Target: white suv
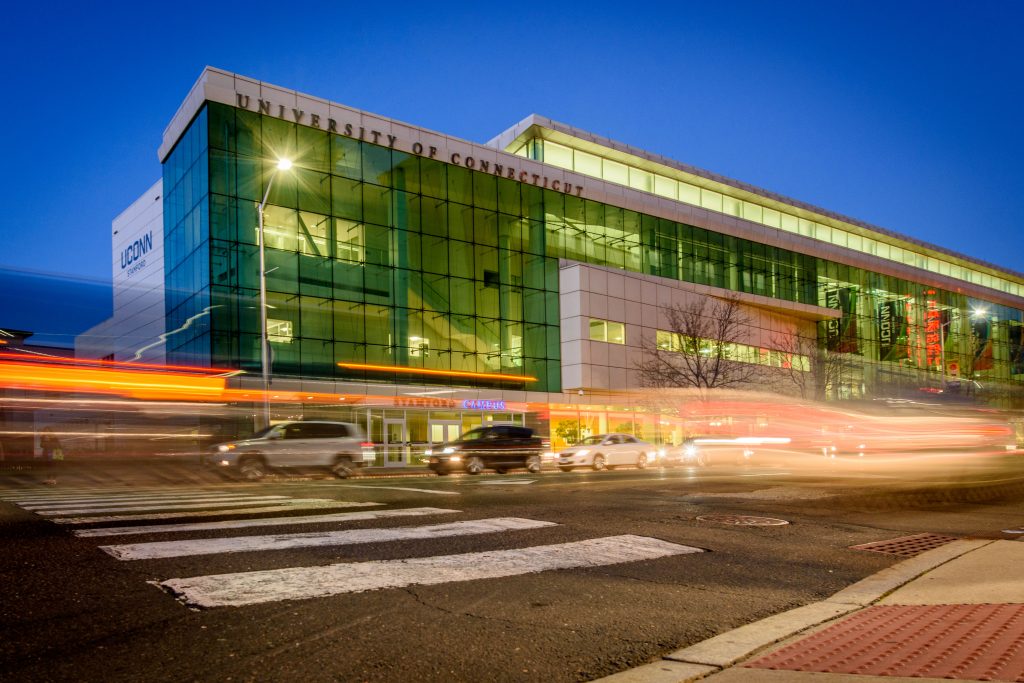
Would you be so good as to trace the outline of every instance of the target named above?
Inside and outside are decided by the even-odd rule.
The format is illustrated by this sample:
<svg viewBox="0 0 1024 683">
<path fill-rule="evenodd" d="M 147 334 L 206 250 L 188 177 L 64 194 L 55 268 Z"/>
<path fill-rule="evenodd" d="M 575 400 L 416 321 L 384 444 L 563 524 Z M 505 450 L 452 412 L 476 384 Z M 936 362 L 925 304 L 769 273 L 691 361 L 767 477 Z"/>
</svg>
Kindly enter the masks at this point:
<svg viewBox="0 0 1024 683">
<path fill-rule="evenodd" d="M 340 478 L 348 477 L 356 469 L 373 463 L 375 455 L 373 442 L 368 442 L 360 425 L 349 423 L 318 421 L 299 421 L 278 424 L 263 430 L 246 439 L 222 443 L 213 447 L 202 458 L 203 463 L 219 470 L 233 473 L 252 481 L 260 480 L 269 472 L 276 469 L 297 471 L 312 470 L 326 470 Z"/>
</svg>

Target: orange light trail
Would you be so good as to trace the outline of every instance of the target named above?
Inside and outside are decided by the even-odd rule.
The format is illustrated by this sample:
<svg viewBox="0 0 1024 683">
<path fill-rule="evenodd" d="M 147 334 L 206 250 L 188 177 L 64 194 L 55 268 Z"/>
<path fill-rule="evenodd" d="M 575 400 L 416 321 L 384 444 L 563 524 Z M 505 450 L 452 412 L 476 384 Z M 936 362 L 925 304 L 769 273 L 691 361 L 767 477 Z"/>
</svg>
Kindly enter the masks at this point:
<svg viewBox="0 0 1024 683">
<path fill-rule="evenodd" d="M 139 399 L 220 400 L 225 387 L 225 379 L 221 377 L 207 377 L 178 373 L 146 371 L 142 372 L 103 368 L 86 368 L 68 367 L 57 364 L 27 363 L 0 363 L 0 386 L 19 389 L 57 391 L 73 393 L 104 393 L 122 395 Z"/>
<path fill-rule="evenodd" d="M 239 370 L 190 366 L 169 365 L 124 361 L 59 357 L 55 356 L 38 357 L 18 353 L 0 352 L 0 360 L 11 360 L 23 362 L 35 362 L 55 364 L 73 365 L 77 367 L 92 366 L 111 368 L 168 371 L 174 370 L 189 373 L 214 376 L 240 374 Z"/>
<path fill-rule="evenodd" d="M 483 379 L 489 379 L 498 381 L 521 382 L 537 382 L 536 378 L 530 376 L 510 375 L 495 373 L 483 373 L 463 371 L 449 371 L 401 366 L 390 366 L 337 362 L 338 366 L 349 369 L 357 369 L 375 371 L 450 377 L 459 377 Z"/>
<path fill-rule="evenodd" d="M 232 388 L 226 387 L 226 378 L 222 376 L 204 376 L 180 372 L 158 372 L 150 369 L 82 368 L 47 362 L 36 362 L 13 363 L 0 361 L 0 388 L 17 390 L 57 392 L 68 395 L 63 399 L 51 399 L 57 402 L 69 402 L 77 400 L 73 395 L 90 394 L 114 395 L 137 400 L 216 403 L 235 402 L 262 402 L 264 391 Z M 276 403 L 359 403 L 362 397 L 319 392 L 273 390 L 266 393 Z M 30 401 L 34 399 L 3 397 L 0 401 L 17 400 Z"/>
</svg>

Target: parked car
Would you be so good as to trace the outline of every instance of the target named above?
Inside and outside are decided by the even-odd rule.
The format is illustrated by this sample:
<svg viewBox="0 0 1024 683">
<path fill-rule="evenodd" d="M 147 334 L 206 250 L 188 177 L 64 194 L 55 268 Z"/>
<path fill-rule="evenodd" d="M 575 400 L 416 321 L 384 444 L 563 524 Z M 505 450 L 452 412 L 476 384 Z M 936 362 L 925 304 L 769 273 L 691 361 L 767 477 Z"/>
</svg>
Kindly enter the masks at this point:
<svg viewBox="0 0 1024 683">
<path fill-rule="evenodd" d="M 622 465 L 632 465 L 642 469 L 656 460 L 657 449 L 654 445 L 629 434 L 612 433 L 587 437 L 578 443 L 560 452 L 558 464 L 560 471 L 567 472 L 577 467 L 589 467 L 597 471 Z"/>
<path fill-rule="evenodd" d="M 512 468 L 524 468 L 533 473 L 541 471 L 544 453 L 551 448 L 547 440 L 535 435 L 533 429 L 514 425 L 496 425 L 471 429 L 454 441 L 430 448 L 425 451 L 428 467 L 439 475 L 446 475 L 458 470 L 475 475 L 489 468 L 503 474 Z"/>
<path fill-rule="evenodd" d="M 276 470 L 297 472 L 315 470 L 326 471 L 340 478 L 348 477 L 357 469 L 372 463 L 375 457 L 374 444 L 368 441 L 358 424 L 324 421 L 297 421 L 278 424 L 261 431 L 248 438 L 219 444 L 213 447 L 203 455 L 202 463 L 220 471 L 252 481 L 260 480 L 270 472 Z"/>
</svg>

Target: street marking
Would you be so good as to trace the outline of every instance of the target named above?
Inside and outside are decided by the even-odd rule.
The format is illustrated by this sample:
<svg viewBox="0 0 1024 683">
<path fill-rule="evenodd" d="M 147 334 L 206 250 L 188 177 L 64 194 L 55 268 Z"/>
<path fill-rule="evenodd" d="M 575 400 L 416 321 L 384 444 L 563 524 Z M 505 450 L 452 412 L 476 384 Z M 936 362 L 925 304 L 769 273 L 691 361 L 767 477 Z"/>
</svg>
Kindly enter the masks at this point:
<svg viewBox="0 0 1024 683">
<path fill-rule="evenodd" d="M 237 606 L 326 596 L 415 585 L 428 585 L 512 576 L 561 569 L 604 566 L 684 554 L 704 552 L 700 549 L 635 535 L 622 535 L 561 544 L 516 549 L 408 559 L 337 564 L 317 567 L 305 567 L 170 579 L 157 584 L 176 595 L 187 605 L 200 607 Z"/>
<path fill-rule="evenodd" d="M 155 489 L 136 488 L 126 489 L 88 489 L 77 491 L 62 490 L 58 492 L 51 491 L 47 492 L 24 492 L 12 495 L 4 495 L 2 499 L 14 502 L 30 502 L 34 500 L 42 501 L 63 499 L 108 496 L 128 496 L 169 494 L 174 495 L 207 494 L 212 495 L 220 492 L 231 493 L 237 493 L 237 490 L 215 489 L 197 489 L 165 488 Z"/>
<path fill-rule="evenodd" d="M 377 490 L 382 489 L 428 493 L 439 495 L 462 495 L 457 492 L 429 489 L 425 489 L 402 487 L 384 486 L 362 485 L 337 485 L 346 488 L 356 488 Z"/>
<path fill-rule="evenodd" d="M 538 480 L 510 479 L 501 479 L 489 480 L 485 479 L 478 482 L 478 485 L 528 485 L 536 482 Z"/>
<path fill-rule="evenodd" d="M 1005 529 L 1001 532 L 1003 533 L 1012 534 L 1024 534 L 1024 529 Z"/>
<path fill-rule="evenodd" d="M 17 505 L 61 505 L 77 503 L 96 503 L 126 501 L 158 500 L 184 498 L 214 498 L 218 496 L 253 496 L 258 495 L 251 492 L 242 492 L 242 490 L 229 490 L 229 492 L 214 492 L 214 490 L 197 490 L 197 492 L 190 493 L 164 494 L 126 494 L 122 496 L 79 496 L 63 498 L 31 498 L 7 502 Z"/>
<path fill-rule="evenodd" d="M 122 561 L 172 558 L 188 556 L 329 546 L 341 546 L 370 543 L 440 538 L 532 529 L 558 525 L 552 522 L 517 518 L 492 518 L 441 524 L 381 529 L 363 529 L 320 532 L 154 542 L 100 546 L 101 550 Z"/>
<path fill-rule="evenodd" d="M 774 472 L 772 473 L 752 473 L 742 474 L 739 476 L 746 477 L 772 476 L 783 476 L 790 475 L 790 472 Z"/>
<path fill-rule="evenodd" d="M 135 500 L 98 500 L 74 502 L 19 504 L 22 508 L 30 511 L 45 510 L 58 510 L 66 508 L 78 508 L 82 509 L 122 507 L 126 509 L 136 505 L 164 503 L 179 504 L 192 503 L 242 501 L 277 500 L 289 499 L 289 496 L 279 495 L 255 496 L 248 494 L 237 494 L 235 495 L 188 497 L 148 497 Z"/>
<path fill-rule="evenodd" d="M 187 512 L 173 512 L 142 515 L 78 516 L 80 517 L 51 518 L 49 521 L 59 524 L 72 525 L 102 523 L 113 523 L 131 521 L 149 521 L 249 514 L 268 513 L 297 510 L 330 509 L 384 505 L 380 503 L 366 502 L 367 503 L 325 501 L 321 503 L 301 504 L 292 504 L 292 501 L 285 501 L 280 504 L 271 506 L 235 509 L 236 508 Z"/>
<path fill-rule="evenodd" d="M 229 501 L 225 503 L 192 503 L 182 504 L 166 503 L 162 505 L 142 505 L 131 507 L 102 508 L 95 510 L 90 508 L 70 510 L 34 510 L 36 514 L 45 517 L 69 517 L 82 514 L 93 515 L 102 512 L 147 512 L 153 510 L 212 510 L 222 508 L 231 508 L 243 505 L 296 505 L 308 503 L 329 503 L 334 502 L 324 498 L 290 498 L 282 500 L 265 501 L 259 499 L 244 501 Z"/>
<path fill-rule="evenodd" d="M 177 510 L 230 507 L 254 503 L 265 503 L 274 502 L 283 503 L 291 501 L 308 502 L 321 499 L 292 499 L 282 496 L 264 496 L 220 502 L 210 501 L 199 503 L 179 503 L 173 502 L 138 505 L 114 505 L 103 507 L 96 507 L 88 506 L 69 509 L 49 508 L 33 510 L 34 513 L 43 516 L 58 516 L 72 514 L 92 514 L 110 512 L 123 512 L 161 510 Z"/>
<path fill-rule="evenodd" d="M 275 526 L 374 520 L 384 518 L 458 513 L 458 510 L 425 507 L 390 510 L 376 510 L 302 516 L 252 519 L 189 523 L 83 529 L 73 531 L 74 535 L 80 537 L 97 537 L 196 531 Z"/>
</svg>

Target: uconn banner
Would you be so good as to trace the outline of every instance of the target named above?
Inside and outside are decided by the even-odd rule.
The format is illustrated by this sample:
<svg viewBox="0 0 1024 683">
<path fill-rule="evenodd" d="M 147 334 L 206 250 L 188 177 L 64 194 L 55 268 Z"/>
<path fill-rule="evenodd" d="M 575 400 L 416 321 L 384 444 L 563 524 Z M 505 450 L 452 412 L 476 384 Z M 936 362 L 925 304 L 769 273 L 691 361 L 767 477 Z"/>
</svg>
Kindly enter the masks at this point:
<svg viewBox="0 0 1024 683">
<path fill-rule="evenodd" d="M 841 353 L 860 353 L 859 349 L 856 316 L 857 290 L 852 287 L 828 287 L 825 291 L 825 307 L 841 311 L 841 318 L 828 320 L 826 324 L 826 344 L 829 351 Z"/>
<path fill-rule="evenodd" d="M 907 324 L 903 302 L 894 300 L 880 303 L 877 307 L 878 343 L 879 361 L 898 361 L 907 357 L 908 351 Z"/>
</svg>

